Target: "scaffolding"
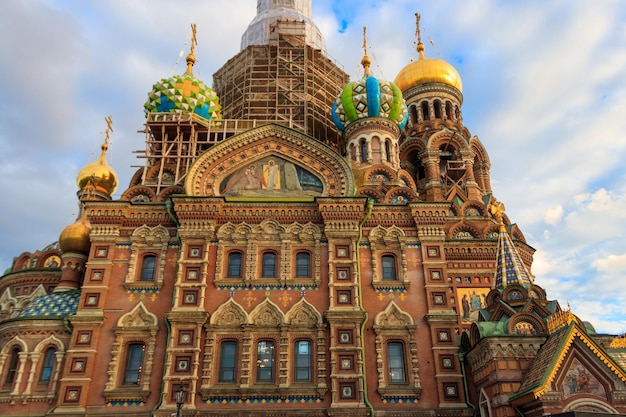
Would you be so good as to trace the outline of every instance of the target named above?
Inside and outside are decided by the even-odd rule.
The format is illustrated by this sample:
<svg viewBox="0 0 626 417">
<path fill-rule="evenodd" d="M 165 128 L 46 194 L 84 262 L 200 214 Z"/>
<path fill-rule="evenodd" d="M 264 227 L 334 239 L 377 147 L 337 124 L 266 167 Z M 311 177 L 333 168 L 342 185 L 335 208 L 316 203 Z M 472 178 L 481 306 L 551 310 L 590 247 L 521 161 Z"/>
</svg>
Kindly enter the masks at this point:
<svg viewBox="0 0 626 417">
<path fill-rule="evenodd" d="M 189 169 L 196 158 L 209 148 L 232 136 L 258 126 L 264 123 L 257 120 L 207 120 L 192 113 L 149 113 L 145 124 L 146 146 L 144 150 L 135 151 L 139 159 L 145 159 L 144 165 L 139 167 L 143 169 L 140 184 L 149 187 L 158 195 L 163 189 L 176 185 L 182 185 Z"/>
<path fill-rule="evenodd" d="M 245 119 L 281 123 L 302 131 L 331 146 L 340 152 L 344 151 L 340 133 L 336 128 L 330 117 L 330 111 L 332 104 L 349 80 L 349 76 L 333 61 L 322 52 L 306 44 L 306 27 L 304 22 L 280 20 L 270 26 L 269 45 L 251 45 L 230 60 L 214 74 L 214 89 L 220 98 L 223 117 L 229 119 Z"/>
</svg>

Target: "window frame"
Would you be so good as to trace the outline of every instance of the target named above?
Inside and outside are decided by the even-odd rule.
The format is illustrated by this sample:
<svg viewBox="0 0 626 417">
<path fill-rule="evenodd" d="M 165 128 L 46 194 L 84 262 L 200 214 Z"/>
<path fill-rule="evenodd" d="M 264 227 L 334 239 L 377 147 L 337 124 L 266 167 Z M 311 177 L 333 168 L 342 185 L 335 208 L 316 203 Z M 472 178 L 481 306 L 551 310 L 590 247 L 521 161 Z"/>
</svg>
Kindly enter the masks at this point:
<svg viewBox="0 0 626 417">
<path fill-rule="evenodd" d="M 389 340 L 386 344 L 387 372 L 388 383 L 391 385 L 404 385 L 408 383 L 406 364 L 406 351 L 404 342 L 397 340 Z M 401 378 L 394 377 L 394 370 L 401 373 Z M 392 358 L 392 347 L 400 349 L 394 353 Z M 394 364 L 397 360 L 400 363 Z"/>
<path fill-rule="evenodd" d="M 128 387 L 140 387 L 143 373 L 146 345 L 144 342 L 131 342 L 126 345 L 124 360 L 124 368 L 121 377 L 122 379 L 121 386 Z M 132 355 L 136 354 L 135 348 L 140 348 L 140 354 L 138 364 L 135 357 Z M 133 376 L 136 372 L 137 377 L 135 382 L 129 382 L 129 376 Z M 132 364 L 133 368 L 130 368 Z"/>
<path fill-rule="evenodd" d="M 43 356 L 43 360 L 41 366 L 40 373 L 38 381 L 39 384 L 48 384 L 52 379 L 53 374 L 56 363 L 56 355 L 57 349 L 53 346 L 49 346 L 45 351 Z"/>
<path fill-rule="evenodd" d="M 313 342 L 309 339 L 297 339 L 294 343 L 294 357 L 293 364 L 294 374 L 293 378 L 295 383 L 308 383 L 313 382 Z M 307 344 L 307 353 L 305 354 L 300 353 L 300 344 Z M 308 378 L 299 378 L 299 372 L 304 371 L 308 374 Z M 306 365 L 302 366 L 301 360 L 306 361 Z"/>
<path fill-rule="evenodd" d="M 277 269 L 278 264 L 277 260 L 278 256 L 276 252 L 272 251 L 264 251 L 261 255 L 261 278 L 277 278 Z M 272 265 L 268 264 L 270 259 L 272 260 Z M 268 262 L 266 265 L 266 258 Z"/>
<path fill-rule="evenodd" d="M 15 383 L 15 380 L 18 372 L 19 366 L 19 355 L 21 351 L 19 347 L 15 346 L 11 351 L 8 362 L 6 362 L 8 366 L 6 374 L 4 380 L 4 385 L 9 386 Z"/>
<path fill-rule="evenodd" d="M 239 345 L 238 341 L 234 340 L 223 340 L 220 344 L 220 353 L 218 369 L 218 383 L 223 384 L 236 384 L 238 372 L 238 368 L 237 366 L 239 350 Z M 232 366 L 225 367 L 224 363 L 226 359 L 231 359 L 225 357 L 225 346 L 234 346 L 234 353 L 232 356 Z M 227 379 L 223 377 L 225 370 L 230 370 L 232 373 L 232 378 Z"/>
<path fill-rule="evenodd" d="M 381 256 L 381 277 L 382 281 L 390 282 L 399 280 L 397 264 L 397 260 L 395 255 L 388 253 L 386 253 Z M 385 266 L 385 261 L 389 261 L 390 259 L 391 265 Z M 391 275 L 388 275 L 388 272 L 391 272 Z M 388 270 L 391 269 L 391 271 Z"/>
<path fill-rule="evenodd" d="M 257 363 L 256 368 L 255 382 L 261 384 L 274 384 L 276 375 L 275 369 L 276 361 L 276 342 L 272 339 L 262 339 L 257 342 L 256 363 Z M 261 365 L 266 356 L 270 362 L 270 365 L 266 367 Z M 261 346 L 265 346 L 265 349 L 271 350 L 271 353 L 261 353 Z M 269 377 L 261 376 L 268 373 Z"/>
<path fill-rule="evenodd" d="M 233 250 L 228 252 L 227 256 L 226 271 L 226 278 L 232 278 L 239 279 L 243 278 L 244 256 L 242 251 L 238 250 Z M 233 267 L 235 267 L 234 263 L 232 262 L 237 254 L 239 258 L 238 274 L 232 274 L 231 272 Z"/>
<path fill-rule="evenodd" d="M 154 282 L 156 276 L 158 256 L 153 253 L 147 253 L 143 255 L 141 267 L 139 275 L 139 282 Z M 146 265 L 148 261 L 152 261 L 152 267 Z M 148 275 L 146 272 L 151 270 L 151 274 Z"/>
<path fill-rule="evenodd" d="M 311 253 L 307 251 L 297 251 L 295 258 L 295 278 L 312 278 L 311 267 Z M 306 265 L 300 265 L 300 259 L 306 259 Z"/>
</svg>

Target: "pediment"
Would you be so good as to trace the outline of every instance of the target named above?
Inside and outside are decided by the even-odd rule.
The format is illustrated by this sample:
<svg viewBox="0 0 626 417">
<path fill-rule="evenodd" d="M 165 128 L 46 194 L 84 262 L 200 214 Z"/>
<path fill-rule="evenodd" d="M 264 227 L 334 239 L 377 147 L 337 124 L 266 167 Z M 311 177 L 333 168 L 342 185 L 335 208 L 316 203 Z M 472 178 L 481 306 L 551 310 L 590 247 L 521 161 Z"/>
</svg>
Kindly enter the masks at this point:
<svg viewBox="0 0 626 417">
<path fill-rule="evenodd" d="M 319 196 L 352 196 L 354 189 L 353 176 L 344 158 L 331 148 L 311 137 L 289 128 L 276 124 L 267 124 L 231 137 L 208 150 L 199 157 L 190 168 L 185 184 L 186 194 L 193 196 L 218 196 L 250 198 L 313 198 Z"/>
</svg>

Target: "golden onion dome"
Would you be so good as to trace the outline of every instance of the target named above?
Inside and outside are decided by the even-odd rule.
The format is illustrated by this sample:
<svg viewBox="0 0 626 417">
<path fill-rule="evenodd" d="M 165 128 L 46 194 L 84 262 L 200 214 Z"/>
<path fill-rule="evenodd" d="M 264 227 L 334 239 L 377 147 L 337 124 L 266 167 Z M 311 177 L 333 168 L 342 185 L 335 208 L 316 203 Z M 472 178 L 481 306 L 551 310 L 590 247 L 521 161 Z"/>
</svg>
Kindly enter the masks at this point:
<svg viewBox="0 0 626 417">
<path fill-rule="evenodd" d="M 89 235 L 91 231 L 91 226 L 84 213 L 75 223 L 74 223 L 66 227 L 61 233 L 59 239 L 59 246 L 62 252 L 62 253 L 71 252 L 76 252 L 84 254 L 88 254 L 91 243 Z"/>
<path fill-rule="evenodd" d="M 457 89 L 462 93 L 462 84 L 461 77 L 453 66 L 443 60 L 431 58 L 427 58 L 424 53 L 424 45 L 420 42 L 417 47 L 418 55 L 418 59 L 412 62 L 402 69 L 395 79 L 395 83 L 403 93 L 412 87 L 428 83 L 441 83 L 449 85 Z"/>
<path fill-rule="evenodd" d="M 106 142 L 101 146 L 102 152 L 98 160 L 83 167 L 79 172 L 77 176 L 77 185 L 80 191 L 99 191 L 108 194 L 109 196 L 113 194 L 117 188 L 118 184 L 117 176 L 113 168 L 109 166 L 106 160 L 106 152 L 109 148 Z"/>
</svg>

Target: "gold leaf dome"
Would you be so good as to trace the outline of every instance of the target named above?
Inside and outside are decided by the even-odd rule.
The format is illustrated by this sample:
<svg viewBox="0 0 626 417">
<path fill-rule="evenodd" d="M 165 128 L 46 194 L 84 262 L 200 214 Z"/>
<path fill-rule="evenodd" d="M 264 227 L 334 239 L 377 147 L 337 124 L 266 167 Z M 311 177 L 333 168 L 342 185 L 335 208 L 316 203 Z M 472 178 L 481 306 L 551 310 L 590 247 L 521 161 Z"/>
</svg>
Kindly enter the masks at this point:
<svg viewBox="0 0 626 417">
<path fill-rule="evenodd" d="M 113 168 L 109 166 L 106 160 L 106 152 L 109 146 L 105 143 L 101 146 L 102 152 L 98 160 L 83 167 L 79 172 L 77 176 L 77 186 L 82 191 L 87 191 L 91 190 L 103 192 L 109 195 L 113 194 L 117 188 L 118 184 L 117 176 Z"/>
<path fill-rule="evenodd" d="M 59 247 L 63 253 L 70 252 L 76 252 L 84 254 L 88 254 L 91 243 L 89 235 L 92 228 L 84 213 L 76 222 L 66 227 L 61 233 L 59 239 Z"/>
<path fill-rule="evenodd" d="M 412 62 L 402 69 L 394 81 L 403 93 L 412 87 L 428 83 L 441 83 L 449 85 L 457 89 L 462 93 L 462 83 L 460 75 L 453 66 L 443 60 L 431 58 L 427 58 L 424 53 L 424 45 L 420 42 L 417 47 L 418 55 L 418 59 Z"/>
</svg>

